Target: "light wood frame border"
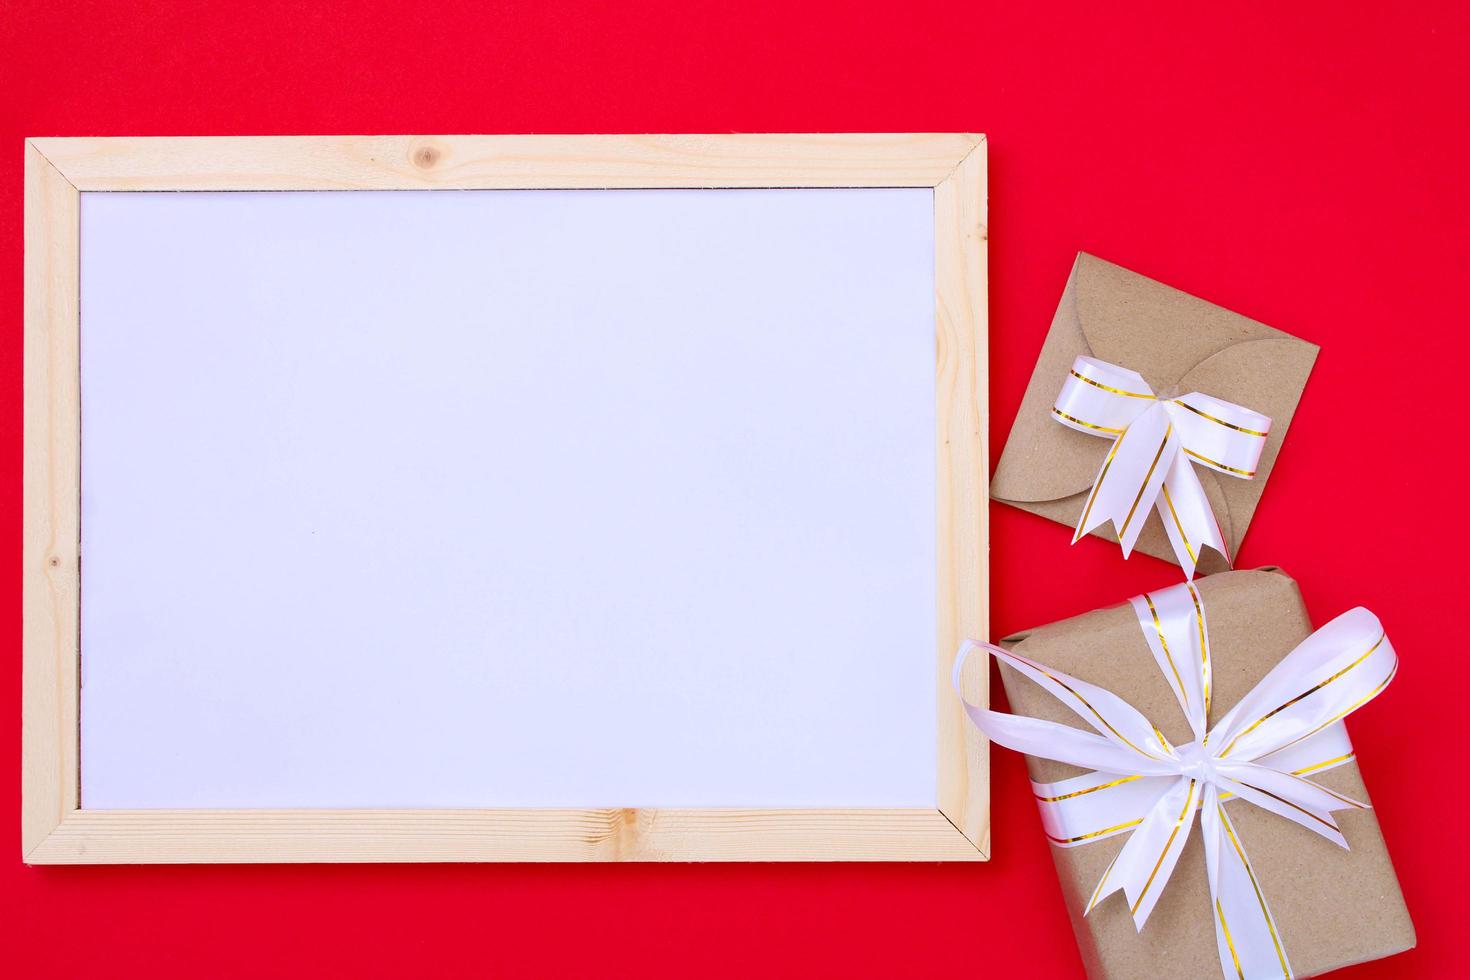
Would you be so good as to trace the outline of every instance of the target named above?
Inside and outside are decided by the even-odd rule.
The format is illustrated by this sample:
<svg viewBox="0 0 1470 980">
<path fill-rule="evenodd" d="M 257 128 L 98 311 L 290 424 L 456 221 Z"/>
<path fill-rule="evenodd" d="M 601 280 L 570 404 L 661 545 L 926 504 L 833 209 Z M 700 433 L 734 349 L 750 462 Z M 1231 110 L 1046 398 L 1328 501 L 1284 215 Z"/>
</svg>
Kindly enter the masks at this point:
<svg viewBox="0 0 1470 980">
<path fill-rule="evenodd" d="M 986 637 L 988 592 L 986 385 L 987 310 L 986 149 L 984 137 L 970 134 L 34 138 L 25 144 L 23 711 L 22 857 L 30 863 L 310 862 L 701 860 L 985 860 L 989 852 L 988 746 L 964 717 L 948 680 L 953 656 L 963 636 Z M 936 658 L 938 798 L 934 809 L 87 810 L 79 808 L 79 194 L 83 191 L 831 187 L 932 187 L 934 191 L 937 359 L 937 497 L 938 579 Z M 985 704 L 988 673 L 980 668 L 964 678 L 968 697 Z"/>
</svg>

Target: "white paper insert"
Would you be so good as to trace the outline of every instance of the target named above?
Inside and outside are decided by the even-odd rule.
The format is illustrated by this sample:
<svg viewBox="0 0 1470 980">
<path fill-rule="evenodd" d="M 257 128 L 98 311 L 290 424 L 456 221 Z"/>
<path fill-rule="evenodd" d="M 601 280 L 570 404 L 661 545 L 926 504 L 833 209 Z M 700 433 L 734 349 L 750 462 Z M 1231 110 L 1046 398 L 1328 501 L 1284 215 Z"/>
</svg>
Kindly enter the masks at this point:
<svg viewBox="0 0 1470 980">
<path fill-rule="evenodd" d="M 935 370 L 932 191 L 860 190 L 111 193 L 82 194 L 82 806 L 92 808 L 635 806 L 758 807 L 934 806 L 935 800 Z"/>
</svg>

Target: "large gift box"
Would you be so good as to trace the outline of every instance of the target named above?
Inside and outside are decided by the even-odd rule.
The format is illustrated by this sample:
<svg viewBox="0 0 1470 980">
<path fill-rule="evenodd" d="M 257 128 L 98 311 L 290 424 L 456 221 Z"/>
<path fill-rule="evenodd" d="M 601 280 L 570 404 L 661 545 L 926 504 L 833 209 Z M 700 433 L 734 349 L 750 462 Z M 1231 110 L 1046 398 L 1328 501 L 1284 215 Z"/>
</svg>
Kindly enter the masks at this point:
<svg viewBox="0 0 1470 980">
<path fill-rule="evenodd" d="M 1095 396 L 1137 388 L 1161 401 L 1193 397 L 1195 408 L 1175 408 L 1176 421 L 1203 427 L 1206 435 L 1232 435 L 1243 442 L 1250 468 L 1223 461 L 1211 466 L 1212 452 L 1182 447 L 1202 494 L 1198 522 L 1233 556 L 1251 521 L 1318 353 L 1317 346 L 1086 253 L 1079 253 L 991 483 L 992 498 L 1071 526 L 1088 522 L 1090 493 L 1109 459 L 1111 438 L 1122 431 L 1119 419 L 1068 419 L 1057 403 L 1065 385 L 1092 384 L 1081 391 Z M 1138 506 L 1128 547 L 1210 573 L 1228 568 L 1227 558 L 1191 529 L 1189 543 L 1170 541 L 1172 526 L 1188 516 L 1177 487 L 1172 502 L 1148 493 Z M 1244 410 L 1265 420 L 1263 428 L 1225 420 L 1212 405 Z M 1106 362 L 1102 380 L 1074 372 L 1079 361 Z M 1113 539 L 1121 533 L 1116 525 L 1101 523 L 1081 530 Z M 1129 392 L 1118 407 L 1141 409 L 1150 402 Z M 1130 492 L 1121 491 L 1123 502 L 1141 502 Z"/>
<path fill-rule="evenodd" d="M 1275 923 L 1256 939 L 1267 950 L 1254 975 L 1277 975 L 1276 958 L 1296 976 L 1309 976 L 1412 948 L 1416 938 L 1373 810 L 1349 808 L 1332 814 L 1350 850 L 1248 800 L 1234 798 L 1220 804 L 1233 828 L 1225 846 L 1239 845 L 1255 872 L 1245 891 L 1247 905 L 1259 899 Z M 1147 884 L 1166 878 L 1143 928 L 1137 930 L 1128 897 L 1120 891 L 1095 900 L 1130 834 L 1121 831 L 1084 842 L 1053 836 L 1052 853 L 1089 977 L 1112 980 L 1213 977 L 1222 973 L 1252 977 L 1252 970 L 1233 960 L 1249 923 L 1231 920 L 1218 939 L 1200 826 L 1196 821 L 1172 869 L 1155 864 Z M 1164 660 L 1140 625 L 1165 613 L 1161 592 L 1012 636 L 1001 647 L 1041 669 L 1040 680 L 1072 679 L 1098 685 L 1132 705 L 1175 747 L 1197 740 L 1161 664 L 1189 673 L 1190 664 Z M 1183 588 L 1183 616 L 1191 617 L 1190 603 L 1199 600 L 1213 668 L 1206 674 L 1208 723 L 1213 726 L 1313 631 L 1295 582 L 1276 568 L 1211 575 Z M 1013 713 L 1088 731 L 1078 712 L 1004 662 L 1000 671 Z M 1291 763 L 1323 788 L 1363 802 L 1369 797 L 1343 731 L 1337 758 Z M 1082 775 L 1085 770 L 1028 755 L 1028 767 L 1045 809 L 1044 786 Z M 1359 682 L 1352 670 L 1387 670 L 1380 691 L 1397 661 L 1387 667 L 1355 657 L 1330 668 L 1325 684 Z M 1127 781 L 1094 774 L 1095 800 L 1104 803 L 1104 786 Z M 1189 648 L 1176 638 L 1171 657 L 1183 657 Z M 1193 781 L 1186 806 L 1202 806 Z M 1310 705 L 1294 697 L 1277 712 Z M 1077 832 L 1049 827 L 1048 835 Z"/>
</svg>

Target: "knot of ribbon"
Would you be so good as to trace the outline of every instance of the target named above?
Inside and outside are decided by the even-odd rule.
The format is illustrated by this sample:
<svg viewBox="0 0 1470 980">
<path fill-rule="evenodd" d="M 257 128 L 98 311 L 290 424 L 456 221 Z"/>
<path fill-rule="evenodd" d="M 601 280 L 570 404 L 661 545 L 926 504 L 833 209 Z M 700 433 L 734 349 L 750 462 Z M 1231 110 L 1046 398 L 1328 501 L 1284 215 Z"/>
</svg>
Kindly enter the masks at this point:
<svg viewBox="0 0 1470 980">
<path fill-rule="evenodd" d="M 1230 560 L 1224 538 L 1193 465 L 1201 465 L 1233 477 L 1252 479 L 1269 432 L 1270 418 L 1238 405 L 1197 392 L 1170 398 L 1157 396 L 1139 373 L 1085 355 L 1076 359 L 1051 411 L 1054 418 L 1077 431 L 1114 440 L 1089 495 L 1072 541 L 1112 520 L 1125 556 L 1130 554 L 1152 505 L 1157 509 L 1173 549 L 1188 579 L 1192 577 L 1202 547 L 1208 545 Z"/>
<path fill-rule="evenodd" d="M 1212 670 L 1204 606 L 1190 582 L 1131 599 L 1145 639 L 1189 723 L 1194 739 L 1175 747 L 1148 719 L 1116 694 L 998 647 L 967 641 L 957 656 L 953 677 L 957 691 L 966 656 L 981 648 L 1032 680 L 1082 718 L 1093 731 L 980 708 L 965 701 L 966 712 L 991 740 L 1014 750 L 1092 770 L 1083 775 L 1053 783 L 1032 783 L 1046 833 L 1056 846 L 1073 847 L 1124 834 L 1130 835 L 1089 897 L 1084 915 L 1113 893 L 1123 891 L 1136 928 L 1141 931 L 1170 877 L 1199 814 L 1222 975 L 1247 979 L 1293 976 L 1286 950 L 1245 849 L 1223 804 L 1234 797 L 1272 812 L 1347 848 L 1333 812 L 1368 807 L 1305 777 L 1350 762 L 1354 753 L 1341 719 L 1379 695 L 1397 670 L 1397 657 L 1376 616 L 1361 606 L 1340 615 L 1301 643 L 1209 729 Z"/>
</svg>

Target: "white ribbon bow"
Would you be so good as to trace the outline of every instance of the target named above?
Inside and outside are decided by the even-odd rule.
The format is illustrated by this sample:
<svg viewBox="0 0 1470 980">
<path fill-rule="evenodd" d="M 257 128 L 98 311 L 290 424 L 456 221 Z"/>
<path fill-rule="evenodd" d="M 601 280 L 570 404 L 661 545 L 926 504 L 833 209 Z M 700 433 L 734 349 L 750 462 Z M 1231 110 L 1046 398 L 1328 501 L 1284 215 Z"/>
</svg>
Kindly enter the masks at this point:
<svg viewBox="0 0 1470 980">
<path fill-rule="evenodd" d="M 958 654 L 953 674 L 957 691 L 962 665 L 972 649 L 983 648 L 1041 686 L 1086 721 L 1096 734 L 1038 719 L 996 712 L 965 703 L 968 714 L 989 738 L 1007 748 L 1093 770 L 1084 775 L 1050 784 L 1033 783 L 1046 832 L 1056 846 L 1069 847 L 1132 832 L 1087 901 L 1085 915 L 1113 892 L 1124 891 L 1135 926 L 1141 931 L 1171 874 L 1199 813 L 1222 972 L 1228 978 L 1293 977 L 1286 951 L 1247 855 L 1222 802 L 1233 796 L 1280 815 L 1346 848 L 1332 812 L 1367 807 L 1303 777 L 1350 761 L 1354 755 L 1342 719 L 1383 691 L 1397 670 L 1397 657 L 1376 616 L 1360 607 L 1344 613 L 1305 639 L 1210 729 L 1206 729 L 1213 677 L 1204 608 L 1191 582 L 1131 599 L 1150 649 L 1188 719 L 1195 741 L 1176 748 L 1135 708 L 1108 691 L 992 645 L 967 641 Z"/>
<path fill-rule="evenodd" d="M 1151 506 L 1156 507 L 1186 577 L 1192 578 L 1201 546 L 1209 545 L 1230 560 L 1222 534 L 1191 462 L 1240 478 L 1253 478 L 1272 420 L 1244 407 L 1196 392 L 1169 398 L 1157 396 L 1139 373 L 1086 356 L 1076 358 L 1051 412 L 1062 424 L 1081 432 L 1116 440 L 1102 466 L 1076 528 L 1073 543 L 1098 526 L 1113 521 L 1126 558 L 1131 552 Z"/>
</svg>

